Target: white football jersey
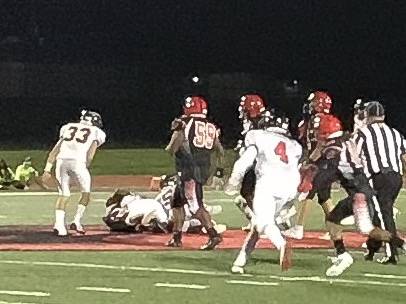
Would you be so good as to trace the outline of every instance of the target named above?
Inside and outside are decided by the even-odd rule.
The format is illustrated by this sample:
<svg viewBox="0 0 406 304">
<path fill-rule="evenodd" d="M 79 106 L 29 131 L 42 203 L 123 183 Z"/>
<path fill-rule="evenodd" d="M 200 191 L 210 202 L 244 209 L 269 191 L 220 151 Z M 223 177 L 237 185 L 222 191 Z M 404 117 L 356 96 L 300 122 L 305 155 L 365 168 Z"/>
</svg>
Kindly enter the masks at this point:
<svg viewBox="0 0 406 304">
<path fill-rule="evenodd" d="M 271 128 L 267 130 L 253 130 L 248 132 L 245 139 L 245 144 L 247 149 L 251 146 L 255 147 L 257 151 L 255 168 L 257 179 L 265 178 L 274 184 L 280 185 L 279 189 L 283 192 L 282 189 L 295 189 L 298 185 L 300 181 L 299 165 L 299 161 L 302 155 L 302 146 L 295 140 L 291 139 L 284 134 L 272 131 Z"/>
<path fill-rule="evenodd" d="M 57 159 L 73 159 L 82 162 L 86 162 L 87 157 L 87 153 L 91 145 L 95 140 L 99 146 L 103 144 L 106 139 L 106 133 L 99 128 L 95 126 L 81 123 L 68 123 L 60 128 L 60 139 L 63 139 Z"/>
</svg>

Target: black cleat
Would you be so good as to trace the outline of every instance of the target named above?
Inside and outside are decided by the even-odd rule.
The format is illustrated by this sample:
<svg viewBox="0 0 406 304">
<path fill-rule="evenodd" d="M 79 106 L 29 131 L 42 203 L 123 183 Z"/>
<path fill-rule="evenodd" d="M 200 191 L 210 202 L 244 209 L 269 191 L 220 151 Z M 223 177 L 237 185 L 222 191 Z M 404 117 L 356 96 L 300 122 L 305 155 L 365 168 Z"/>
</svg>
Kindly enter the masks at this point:
<svg viewBox="0 0 406 304">
<path fill-rule="evenodd" d="M 222 241 L 222 237 L 219 235 L 214 236 L 216 237 L 210 237 L 207 243 L 199 248 L 202 250 L 214 250 Z"/>
<path fill-rule="evenodd" d="M 182 243 L 177 241 L 173 238 L 167 243 L 167 247 L 181 247 L 182 245 Z"/>
<path fill-rule="evenodd" d="M 82 227 L 84 226 L 80 226 L 80 227 L 75 224 L 76 223 L 71 223 L 69 227 L 69 229 L 75 231 L 79 234 L 84 235 L 86 232 L 84 228 Z"/>
</svg>

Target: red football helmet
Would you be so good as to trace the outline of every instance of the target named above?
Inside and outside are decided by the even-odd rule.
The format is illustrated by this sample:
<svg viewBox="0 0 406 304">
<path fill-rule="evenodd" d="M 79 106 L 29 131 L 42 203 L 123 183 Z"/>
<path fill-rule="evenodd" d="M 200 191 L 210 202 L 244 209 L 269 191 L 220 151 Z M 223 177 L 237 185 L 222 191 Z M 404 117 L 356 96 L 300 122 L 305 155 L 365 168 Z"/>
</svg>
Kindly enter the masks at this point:
<svg viewBox="0 0 406 304">
<path fill-rule="evenodd" d="M 320 113 L 329 114 L 331 110 L 332 104 L 332 100 L 330 96 L 326 93 L 321 91 L 316 91 L 311 93 L 307 99 L 309 104 L 310 110 L 314 113 Z"/>
<path fill-rule="evenodd" d="M 207 115 L 208 111 L 208 108 L 207 103 L 202 97 L 198 96 L 191 96 L 193 97 L 188 97 L 185 99 L 184 110 L 184 115 L 188 116 L 197 114 L 200 115 Z"/>
<path fill-rule="evenodd" d="M 332 134 L 337 132 L 342 131 L 342 124 L 340 120 L 334 116 L 332 115 L 322 115 L 324 116 L 319 116 L 314 119 L 314 125 L 316 132 L 317 139 L 322 140 L 329 138 Z"/>
<path fill-rule="evenodd" d="M 260 116 L 263 111 L 265 111 L 265 108 L 263 100 L 259 95 L 249 94 L 250 95 L 245 95 L 241 97 L 240 102 L 239 109 L 238 107 L 239 115 L 240 120 L 246 116 L 249 118 L 256 118 Z"/>
</svg>

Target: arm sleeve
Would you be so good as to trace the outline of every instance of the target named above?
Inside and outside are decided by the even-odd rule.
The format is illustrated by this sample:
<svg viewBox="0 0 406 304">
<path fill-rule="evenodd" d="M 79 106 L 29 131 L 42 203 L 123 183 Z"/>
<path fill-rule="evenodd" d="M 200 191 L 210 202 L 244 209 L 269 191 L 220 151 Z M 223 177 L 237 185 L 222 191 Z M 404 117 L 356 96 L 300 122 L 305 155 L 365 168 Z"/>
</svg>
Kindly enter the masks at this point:
<svg viewBox="0 0 406 304">
<path fill-rule="evenodd" d="M 66 125 L 65 125 L 61 127 L 59 133 L 59 138 L 63 138 L 64 136 L 65 131 L 66 129 Z"/>
<path fill-rule="evenodd" d="M 237 185 L 241 183 L 245 174 L 247 171 L 253 164 L 256 158 L 258 151 L 257 153 L 257 148 L 253 145 L 252 145 L 248 147 L 247 148 L 241 156 L 235 163 L 233 169 L 229 182 L 232 185 Z"/>
<path fill-rule="evenodd" d="M 97 143 L 98 141 L 98 147 L 99 147 L 103 144 L 104 144 L 106 140 L 106 136 L 105 132 L 100 129 L 97 129 L 96 138 Z"/>
</svg>

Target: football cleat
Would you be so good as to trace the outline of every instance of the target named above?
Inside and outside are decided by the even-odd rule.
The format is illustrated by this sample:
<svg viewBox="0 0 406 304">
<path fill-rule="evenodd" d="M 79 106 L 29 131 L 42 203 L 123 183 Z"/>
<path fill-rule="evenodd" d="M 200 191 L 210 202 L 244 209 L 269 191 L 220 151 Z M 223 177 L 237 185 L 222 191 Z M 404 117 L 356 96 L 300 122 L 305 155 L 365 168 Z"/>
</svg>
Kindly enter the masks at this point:
<svg viewBox="0 0 406 304">
<path fill-rule="evenodd" d="M 220 235 L 218 235 L 214 237 L 210 237 L 207 243 L 199 248 L 202 250 L 214 250 L 222 241 L 222 239 Z"/>
<path fill-rule="evenodd" d="M 68 232 L 66 228 L 67 227 L 56 227 L 56 225 L 53 229 L 53 233 L 57 236 L 68 236 Z"/>
<path fill-rule="evenodd" d="M 79 234 L 84 235 L 86 232 L 82 225 L 81 224 L 71 223 L 69 229 L 75 231 Z"/>
<path fill-rule="evenodd" d="M 245 274 L 245 271 L 243 267 L 233 265 L 231 268 L 231 273 L 234 274 Z"/>
<path fill-rule="evenodd" d="M 347 252 L 345 252 L 341 254 L 334 260 L 333 265 L 329 268 L 328 268 L 326 272 L 326 276 L 332 277 L 336 277 L 340 275 L 353 264 L 353 259 L 351 255 Z"/>
</svg>

